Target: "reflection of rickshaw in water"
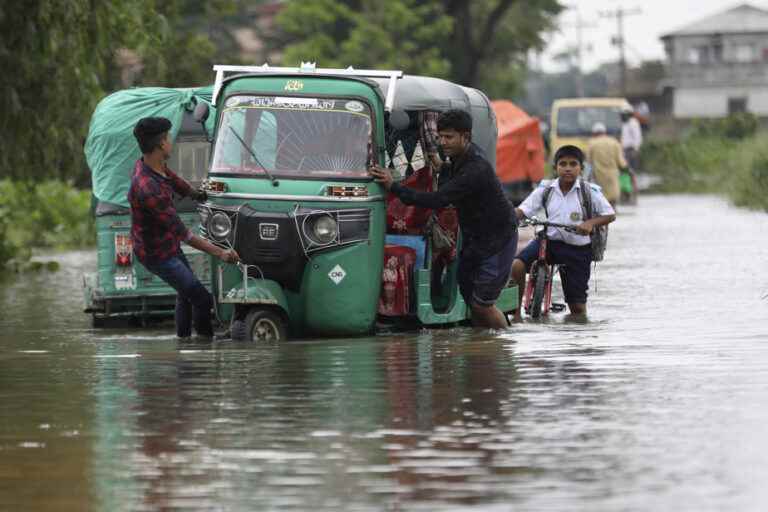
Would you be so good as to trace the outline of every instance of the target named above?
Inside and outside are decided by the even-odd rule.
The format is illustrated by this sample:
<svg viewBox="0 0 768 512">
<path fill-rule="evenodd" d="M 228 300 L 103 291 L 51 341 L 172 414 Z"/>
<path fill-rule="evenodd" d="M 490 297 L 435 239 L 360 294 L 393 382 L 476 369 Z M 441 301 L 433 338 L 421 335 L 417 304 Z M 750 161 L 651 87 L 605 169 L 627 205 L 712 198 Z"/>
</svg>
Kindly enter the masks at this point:
<svg viewBox="0 0 768 512">
<path fill-rule="evenodd" d="M 207 182 L 208 202 L 201 207 L 202 235 L 220 245 L 235 248 L 243 262 L 238 266 L 215 262 L 212 271 L 216 313 L 222 322 L 232 324 L 233 338 L 253 340 L 312 335 L 353 335 L 373 332 L 377 319 L 425 325 L 452 324 L 469 320 L 469 312 L 456 287 L 457 254 L 461 244 L 453 209 L 435 212 L 390 202 L 366 171 L 374 163 L 393 166 L 409 184 L 429 191 L 434 183 L 427 156 L 436 139 L 436 115 L 450 108 L 463 108 L 473 113 L 475 141 L 492 161 L 495 157 L 496 124 L 487 98 L 478 91 L 433 78 L 404 76 L 399 72 L 224 66 L 218 66 L 213 102 L 217 110 L 213 155 Z M 498 304 L 505 313 L 517 307 L 517 291 L 512 288 L 504 290 Z M 201 104 L 195 115 L 200 121 L 208 117 L 207 107 Z"/>
<path fill-rule="evenodd" d="M 144 322 L 152 318 L 173 317 L 177 292 L 141 265 L 134 257 L 130 235 L 131 225 L 130 210 L 126 195 L 129 188 L 135 162 L 141 155 L 132 130 L 141 117 L 162 116 L 172 120 L 173 151 L 168 166 L 195 187 L 199 186 L 205 176 L 209 159 L 210 145 L 200 124 L 195 122 L 192 113 L 196 104 L 211 101 L 212 87 L 193 89 L 173 89 L 152 87 L 128 89 L 116 92 L 103 99 L 94 111 L 85 147 L 86 158 L 92 175 L 97 239 L 97 272 L 84 275 L 85 311 L 91 314 L 94 326 L 102 326 L 112 320 L 123 318 L 137 319 Z M 184 244 L 183 249 L 194 272 L 206 286 L 210 286 L 210 264 L 208 255 Z M 193 230 L 200 223 L 196 205 L 190 198 L 177 198 L 175 206 L 182 221 Z"/>
</svg>

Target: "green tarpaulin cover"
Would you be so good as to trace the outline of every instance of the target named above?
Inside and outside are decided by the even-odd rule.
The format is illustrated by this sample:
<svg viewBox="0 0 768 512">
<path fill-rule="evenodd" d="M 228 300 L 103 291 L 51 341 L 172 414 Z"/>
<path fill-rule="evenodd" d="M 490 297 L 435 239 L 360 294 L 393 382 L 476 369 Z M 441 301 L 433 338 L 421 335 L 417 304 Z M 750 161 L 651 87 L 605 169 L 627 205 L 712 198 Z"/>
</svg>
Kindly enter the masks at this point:
<svg viewBox="0 0 768 512">
<path fill-rule="evenodd" d="M 98 200 L 126 207 L 129 206 L 126 198 L 135 162 L 141 156 L 138 145 L 133 135 L 133 129 L 140 118 L 153 116 L 166 117 L 172 122 L 171 138 L 175 140 L 182 122 L 184 111 L 192 112 L 197 103 L 203 101 L 210 105 L 212 97 L 212 85 L 207 87 L 178 89 L 156 87 L 136 88 L 118 91 L 104 98 L 97 106 L 92 117 L 84 150 L 87 163 L 92 175 L 93 193 Z M 213 110 L 205 125 L 211 134 L 215 118 Z"/>
</svg>

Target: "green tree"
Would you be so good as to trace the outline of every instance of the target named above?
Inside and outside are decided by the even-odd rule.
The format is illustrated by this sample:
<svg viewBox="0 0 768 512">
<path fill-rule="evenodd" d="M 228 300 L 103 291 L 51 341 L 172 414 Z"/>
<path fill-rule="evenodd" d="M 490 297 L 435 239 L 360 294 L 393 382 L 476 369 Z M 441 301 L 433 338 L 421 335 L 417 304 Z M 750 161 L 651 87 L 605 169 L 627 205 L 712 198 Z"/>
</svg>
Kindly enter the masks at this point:
<svg viewBox="0 0 768 512">
<path fill-rule="evenodd" d="M 439 43 L 451 29 L 451 19 L 444 14 L 439 3 L 414 0 L 392 0 L 385 2 L 374 0 L 343 1 L 337 0 L 297 0 L 287 4 L 277 18 L 277 24 L 281 33 L 277 42 L 283 49 L 283 61 L 285 65 L 296 66 L 302 61 L 315 61 L 321 67 L 391 68 L 435 76 L 448 77 L 450 70 L 450 60 L 442 53 Z"/>
<path fill-rule="evenodd" d="M 557 15 L 564 7 L 556 0 L 442 0 L 445 11 L 454 21 L 452 33 L 446 38 L 445 53 L 452 56 L 452 79 L 460 83 L 481 88 L 493 96 L 510 96 L 516 93 L 524 77 L 526 57 L 530 50 L 543 48 L 543 35 L 554 28 Z"/>
<path fill-rule="evenodd" d="M 117 48 L 146 46 L 152 38 L 152 26 L 145 26 L 144 19 L 150 5 L 149 0 L 98 2 L 87 0 L 30 0 L 21 5 L 9 2 L 0 3 L 0 85 L 0 167 L 0 175 L 17 179 L 52 177 L 63 179 L 82 174 L 83 162 L 82 147 L 90 116 L 97 101 L 115 82 L 117 74 L 114 63 L 114 53 Z"/>
<path fill-rule="evenodd" d="M 25 179 L 55 178 L 85 185 L 89 180 L 82 149 L 91 115 L 98 101 L 109 92 L 122 87 L 115 57 L 119 49 L 130 49 L 143 61 L 143 71 L 136 85 L 193 86 L 210 83 L 213 77 L 211 67 L 216 57 L 231 62 L 234 44 L 227 28 L 230 19 L 236 18 L 238 2 L 234 0 L 114 0 L 108 1 L 82 0 L 27 0 L 23 6 L 8 2 L 0 2 L 0 68 L 4 70 L 0 79 L 0 178 Z"/>
<path fill-rule="evenodd" d="M 324 67 L 347 67 L 397 68 L 408 72 L 444 77 L 463 84 L 482 88 L 497 96 L 510 95 L 518 89 L 524 75 L 526 54 L 529 50 L 543 46 L 543 34 L 554 27 L 554 17 L 563 9 L 557 0 L 392 0 L 385 2 L 370 0 L 296 0 L 287 4 L 276 20 L 282 36 L 276 41 L 284 50 L 283 63 L 296 66 L 300 61 L 314 60 Z"/>
<path fill-rule="evenodd" d="M 155 46 L 144 46 L 139 50 L 144 64 L 141 76 L 136 85 L 149 85 L 175 87 L 194 86 L 212 83 L 213 79 L 212 67 L 214 63 L 236 64 L 240 61 L 237 56 L 239 49 L 230 29 L 237 24 L 241 2 L 234 0 L 157 0 L 155 15 L 159 22 L 160 38 L 156 41 L 150 41 Z"/>
</svg>

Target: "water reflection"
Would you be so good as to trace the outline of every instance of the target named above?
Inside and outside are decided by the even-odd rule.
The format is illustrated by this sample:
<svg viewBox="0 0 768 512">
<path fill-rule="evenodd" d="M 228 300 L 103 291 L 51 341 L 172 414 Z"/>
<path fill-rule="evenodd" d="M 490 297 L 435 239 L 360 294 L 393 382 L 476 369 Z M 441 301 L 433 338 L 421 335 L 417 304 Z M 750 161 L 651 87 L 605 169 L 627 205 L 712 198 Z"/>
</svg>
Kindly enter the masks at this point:
<svg viewBox="0 0 768 512">
<path fill-rule="evenodd" d="M 592 284 L 589 322 L 571 322 L 562 315 L 540 322 L 527 322 L 501 333 L 467 329 L 438 330 L 356 339 L 301 341 L 275 346 L 220 344 L 178 346 L 171 328 L 91 330 L 79 299 L 83 254 L 62 255 L 62 273 L 9 277 L 0 287 L 0 510 L 507 510 L 511 509 L 654 510 L 749 510 L 766 498 L 763 427 L 768 418 L 763 402 L 768 391 L 768 346 L 764 342 L 767 279 L 752 264 L 768 257 L 768 223 L 763 216 L 730 208 L 716 199 L 686 198 L 645 198 L 637 212 L 628 209 L 612 228 L 610 254 L 597 270 L 597 287 Z M 708 257 L 701 247 L 714 245 L 723 258 Z M 47 482 L 42 494 L 32 481 Z"/>
</svg>

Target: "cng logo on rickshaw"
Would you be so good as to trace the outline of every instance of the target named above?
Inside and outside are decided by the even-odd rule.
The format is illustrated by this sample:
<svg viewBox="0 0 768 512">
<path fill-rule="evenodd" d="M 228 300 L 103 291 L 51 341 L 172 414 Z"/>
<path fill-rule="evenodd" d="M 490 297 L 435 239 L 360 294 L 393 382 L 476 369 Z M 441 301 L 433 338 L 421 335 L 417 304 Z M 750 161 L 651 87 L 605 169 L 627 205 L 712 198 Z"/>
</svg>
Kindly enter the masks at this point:
<svg viewBox="0 0 768 512">
<path fill-rule="evenodd" d="M 259 234 L 261 239 L 270 241 L 277 240 L 279 232 L 279 225 L 272 223 L 259 223 Z"/>
<path fill-rule="evenodd" d="M 285 91 L 294 91 L 294 92 L 302 90 L 304 86 L 303 82 L 299 80 L 288 80 L 284 88 Z"/>
<path fill-rule="evenodd" d="M 328 274 L 329 278 L 337 285 L 345 278 L 346 274 L 345 270 L 341 266 L 337 264 Z"/>
</svg>

